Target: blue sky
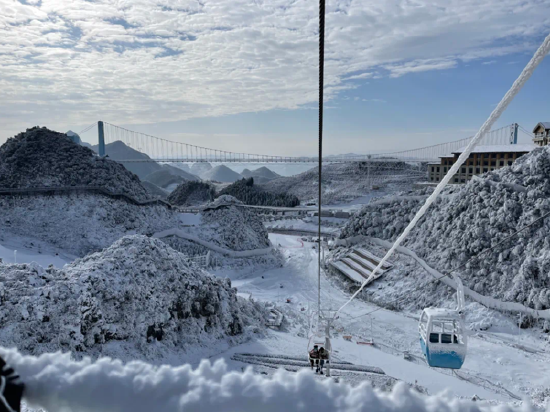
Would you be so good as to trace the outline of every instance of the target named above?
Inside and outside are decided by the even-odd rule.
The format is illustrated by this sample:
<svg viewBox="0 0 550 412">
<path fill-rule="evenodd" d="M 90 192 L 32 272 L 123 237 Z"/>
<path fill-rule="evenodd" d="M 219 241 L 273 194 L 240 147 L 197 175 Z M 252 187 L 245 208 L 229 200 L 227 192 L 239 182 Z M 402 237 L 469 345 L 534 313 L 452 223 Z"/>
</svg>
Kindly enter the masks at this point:
<svg viewBox="0 0 550 412">
<path fill-rule="evenodd" d="M 95 121 L 102 120 L 169 139 L 226 150 L 287 155 L 307 155 L 316 153 L 317 135 L 316 87 L 317 79 L 317 3 L 307 0 L 201 0 L 142 0 L 138 2 L 66 0 L 13 0 L 0 3 L 0 113 L 0 143 L 14 134 L 38 123 L 60 131 L 80 130 Z M 489 0 L 481 4 L 472 0 L 383 0 L 375 1 L 329 0 L 327 8 L 327 37 L 325 147 L 328 154 L 390 151 L 435 144 L 473 135 L 514 81 L 550 29 L 550 3 L 546 0 Z M 529 130 L 539 121 L 550 121 L 550 59 L 545 60 L 499 122 L 500 127 L 516 121 Z M 93 142 L 93 131 L 82 137 Z"/>
</svg>

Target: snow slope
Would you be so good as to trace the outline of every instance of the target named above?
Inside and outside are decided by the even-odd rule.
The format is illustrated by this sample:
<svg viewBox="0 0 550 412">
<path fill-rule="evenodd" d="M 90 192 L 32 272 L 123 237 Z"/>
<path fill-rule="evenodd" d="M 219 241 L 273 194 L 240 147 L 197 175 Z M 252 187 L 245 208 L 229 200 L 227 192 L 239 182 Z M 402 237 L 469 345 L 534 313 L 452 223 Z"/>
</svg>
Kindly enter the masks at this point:
<svg viewBox="0 0 550 412">
<path fill-rule="evenodd" d="M 513 166 L 500 169 L 473 180 L 463 186 L 453 186 L 444 191 L 442 199 L 435 203 L 403 245 L 412 250 L 432 267 L 444 273 L 453 268 L 459 267 L 482 251 L 495 245 L 506 237 L 550 210 L 550 147 L 542 147 L 522 157 Z M 459 272 L 464 284 L 478 293 L 505 301 L 517 302 L 538 310 L 550 308 L 550 223 L 547 219 L 531 227 L 479 259 L 475 259 Z M 400 197 L 391 197 L 368 205 L 352 217 L 342 232 L 342 237 L 365 235 L 389 240 L 393 240 L 407 224 L 423 202 L 429 191 L 412 192 Z"/>
<path fill-rule="evenodd" d="M 220 182 L 225 183 L 232 183 L 243 178 L 241 175 L 235 172 L 224 165 L 218 165 L 212 169 L 205 172 L 200 175 L 202 179 L 207 180 Z"/>
<path fill-rule="evenodd" d="M 262 311 L 251 302 L 239 299 L 229 280 L 216 278 L 186 263 L 186 257 L 159 240 L 142 236 L 130 236 L 122 238 L 106 249 L 77 260 L 61 269 L 52 268 L 44 269 L 36 264 L 0 265 L 0 300 L 0 341 L 2 346 L 14 346 L 27 353 L 37 354 L 59 350 L 70 351 L 76 356 L 84 354 L 93 355 L 137 356 L 141 358 L 161 359 L 164 352 L 185 352 L 187 348 L 213 345 L 219 340 L 236 343 L 248 338 L 253 331 L 259 332 L 265 320 Z"/>
</svg>

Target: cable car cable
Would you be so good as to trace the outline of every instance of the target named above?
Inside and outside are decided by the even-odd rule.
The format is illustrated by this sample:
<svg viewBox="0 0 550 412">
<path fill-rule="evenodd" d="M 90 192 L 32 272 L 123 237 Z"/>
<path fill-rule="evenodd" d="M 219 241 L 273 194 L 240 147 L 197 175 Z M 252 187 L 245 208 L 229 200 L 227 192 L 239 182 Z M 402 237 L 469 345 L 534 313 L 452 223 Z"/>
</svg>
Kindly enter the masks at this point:
<svg viewBox="0 0 550 412">
<path fill-rule="evenodd" d="M 318 154 L 319 158 L 318 175 L 318 320 L 320 320 L 321 312 L 321 217 L 322 183 L 322 150 L 323 128 L 323 101 L 324 97 L 323 93 L 324 85 L 324 47 L 325 25 L 325 0 L 319 0 L 319 85 L 318 132 Z"/>
</svg>

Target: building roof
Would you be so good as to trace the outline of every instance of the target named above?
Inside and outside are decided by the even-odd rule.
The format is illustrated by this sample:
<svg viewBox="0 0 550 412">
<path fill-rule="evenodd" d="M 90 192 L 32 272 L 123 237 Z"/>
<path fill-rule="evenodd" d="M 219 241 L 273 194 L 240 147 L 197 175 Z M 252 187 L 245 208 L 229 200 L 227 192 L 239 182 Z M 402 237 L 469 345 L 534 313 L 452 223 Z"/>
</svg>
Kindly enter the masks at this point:
<svg viewBox="0 0 550 412">
<path fill-rule="evenodd" d="M 535 127 L 533 130 L 533 133 L 535 133 L 535 130 L 540 126 L 541 126 L 546 130 L 550 129 L 550 122 L 539 122 Z"/>
<path fill-rule="evenodd" d="M 511 153 L 518 152 L 522 153 L 526 153 L 531 151 L 537 147 L 533 144 L 510 144 L 506 145 L 497 145 L 477 146 L 473 149 L 472 153 L 500 153 L 504 152 Z M 451 153 L 455 154 L 461 154 L 467 147 L 463 147 Z M 446 155 L 441 157 L 447 157 Z"/>
</svg>

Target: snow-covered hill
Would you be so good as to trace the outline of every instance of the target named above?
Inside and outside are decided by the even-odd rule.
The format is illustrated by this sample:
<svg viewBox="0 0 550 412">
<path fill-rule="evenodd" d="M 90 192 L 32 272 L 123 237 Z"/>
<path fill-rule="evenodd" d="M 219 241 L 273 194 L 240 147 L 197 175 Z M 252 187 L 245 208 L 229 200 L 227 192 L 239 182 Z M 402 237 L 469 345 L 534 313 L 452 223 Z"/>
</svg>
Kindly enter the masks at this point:
<svg viewBox="0 0 550 412">
<path fill-rule="evenodd" d="M 147 189 L 150 194 L 151 197 L 156 198 L 162 199 L 166 199 L 169 193 L 163 189 L 154 184 L 147 181 L 142 181 L 142 185 Z"/>
<path fill-rule="evenodd" d="M 190 206 L 203 205 L 213 200 L 215 195 L 215 190 L 213 186 L 206 182 L 188 181 L 181 184 L 169 195 L 168 200 L 172 205 L 181 206 Z"/>
<path fill-rule="evenodd" d="M 282 177 L 265 166 L 253 170 L 245 169 L 241 172 L 241 175 L 246 178 L 250 178 L 250 177 L 254 178 L 255 184 L 261 184 L 266 183 L 274 179 Z"/>
<path fill-rule="evenodd" d="M 214 168 L 200 175 L 202 179 L 207 180 L 225 183 L 232 183 L 238 180 L 242 179 L 242 176 L 224 165 L 219 165 Z"/>
<path fill-rule="evenodd" d="M 211 346 L 220 340 L 230 343 L 241 342 L 252 334 L 261 330 L 265 321 L 263 312 L 250 301 L 240 299 L 228 279 L 217 278 L 187 264 L 184 256 L 159 240 L 142 236 L 129 236 L 121 239 L 105 250 L 77 260 L 61 269 L 50 268 L 46 269 L 34 264 L 0 265 L 0 326 L 0 346 L 15 347 L 24 352 L 35 354 L 60 350 L 89 355 L 112 355 L 123 358 L 138 356 L 157 360 L 175 352 L 184 352 L 188 349 Z"/>
<path fill-rule="evenodd" d="M 395 187 L 409 188 L 414 181 L 418 180 L 418 175 L 407 176 L 403 171 L 393 171 L 374 165 L 369 170 L 364 163 L 350 163 L 348 164 L 329 164 L 323 167 L 323 204 L 331 204 L 350 201 L 367 194 L 371 191 L 372 183 L 379 185 L 382 183 L 376 183 L 383 175 L 385 184 L 390 184 Z M 262 185 L 264 189 L 273 193 L 279 193 L 295 195 L 302 201 L 317 199 L 318 193 L 318 166 L 299 175 L 288 177 L 280 177 Z M 395 163 L 392 167 L 398 167 Z M 407 168 L 403 163 L 402 167 Z"/>
<path fill-rule="evenodd" d="M 550 147 L 539 148 L 517 160 L 514 165 L 484 175 L 462 186 L 451 186 L 444 191 L 441 199 L 432 206 L 403 244 L 414 251 L 430 265 L 443 273 L 462 265 L 482 251 L 495 245 L 509 235 L 546 213 L 550 211 Z M 491 296 L 504 301 L 514 301 L 536 309 L 550 309 L 550 221 L 546 219 L 521 233 L 496 249 L 469 263 L 466 268 L 461 268 L 459 273 L 466 286 L 483 295 Z M 429 188 L 372 202 L 351 218 L 342 232 L 342 238 L 360 234 L 385 239 L 395 239 L 425 201 Z M 425 277 L 420 268 L 416 268 L 418 276 Z"/>
<path fill-rule="evenodd" d="M 127 170 L 120 164 L 109 159 L 97 157 L 91 149 L 76 144 L 64 134 L 44 128 L 36 127 L 7 140 L 0 148 L 0 187 L 9 188 L 65 187 L 72 186 L 96 186 L 104 188 L 116 193 L 123 193 L 142 201 L 150 198 L 147 191 L 141 184 L 137 176 Z"/>
</svg>

